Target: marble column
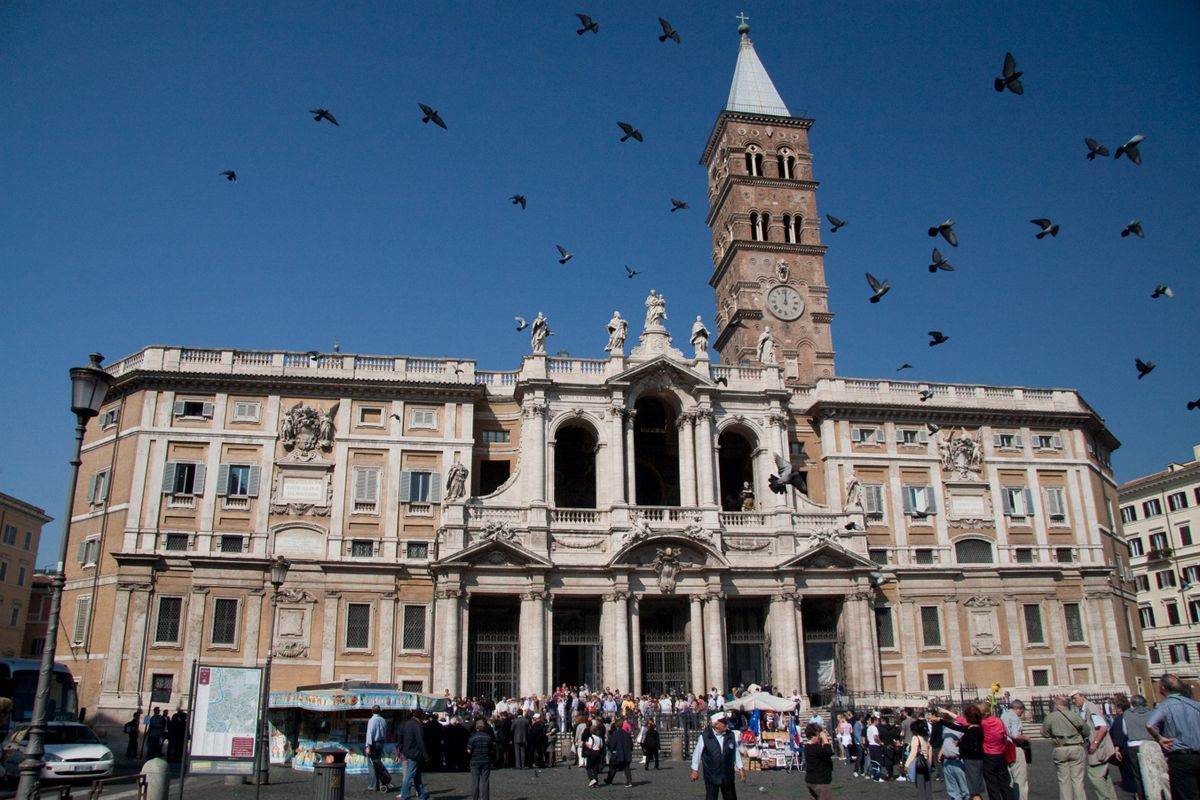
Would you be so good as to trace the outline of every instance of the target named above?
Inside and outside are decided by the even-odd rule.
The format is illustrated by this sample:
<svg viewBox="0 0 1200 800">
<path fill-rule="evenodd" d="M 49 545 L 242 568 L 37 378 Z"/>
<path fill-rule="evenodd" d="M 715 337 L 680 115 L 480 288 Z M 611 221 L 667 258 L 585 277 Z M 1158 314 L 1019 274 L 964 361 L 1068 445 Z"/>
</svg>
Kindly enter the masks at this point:
<svg viewBox="0 0 1200 800">
<path fill-rule="evenodd" d="M 699 595 L 692 595 L 689 602 L 690 612 L 689 632 L 690 636 L 690 660 L 691 686 L 698 695 L 703 695 L 707 693 L 709 687 L 705 680 L 705 644 L 702 619 L 703 611 L 703 597 Z"/>
<path fill-rule="evenodd" d="M 623 693 L 631 691 L 628 605 L 629 591 L 619 590 L 605 596 L 605 602 L 609 604 L 611 617 L 614 623 L 613 649 L 614 653 L 614 670 L 611 687 Z"/>
<path fill-rule="evenodd" d="M 626 463 L 625 470 L 627 503 L 632 506 L 637 504 L 636 485 L 636 472 L 634 438 L 634 423 L 636 416 L 636 409 L 627 409 L 624 418 L 625 444 L 625 455 Z"/>
<path fill-rule="evenodd" d="M 523 479 L 527 481 L 527 496 L 532 503 L 544 505 L 546 480 L 545 469 L 545 402 L 540 400 L 531 400 L 522 407 L 525 420 L 525 436 L 522 448 L 523 455 L 528 453 L 530 474 Z"/>
<path fill-rule="evenodd" d="M 779 596 L 775 612 L 779 619 L 779 632 L 782 643 L 783 663 L 786 667 L 779 673 L 782 680 L 776 684 L 780 694 L 792 689 L 805 690 L 802 684 L 803 668 L 803 654 L 798 633 L 800 622 L 799 594 L 786 592 Z"/>
<path fill-rule="evenodd" d="M 609 420 L 610 460 L 611 474 L 608 481 L 612 495 L 612 502 L 617 505 L 628 502 L 625 479 L 625 441 L 624 426 L 625 408 L 621 405 L 615 403 L 610 408 Z"/>
<path fill-rule="evenodd" d="M 448 690 L 453 694 L 458 692 L 460 681 L 459 634 L 461 613 L 460 608 L 461 589 L 457 587 L 439 587 L 435 593 L 435 620 L 437 635 L 433 645 L 433 682 L 430 688 L 432 693 L 439 693 Z"/>
<path fill-rule="evenodd" d="M 640 601 L 635 595 L 630 602 L 630 641 L 633 693 L 635 697 L 640 697 L 642 693 L 642 648 L 640 624 Z"/>
<path fill-rule="evenodd" d="M 127 633 L 128 615 L 132 585 L 118 583 L 113 612 L 113 622 L 108 652 L 105 659 L 102 691 L 106 693 L 119 692 L 121 672 L 125 651 L 124 646 Z M 190 661 L 186 666 L 190 670 Z"/>
<path fill-rule="evenodd" d="M 714 504 L 716 480 L 713 468 L 712 413 L 710 409 L 702 408 L 696 414 L 696 419 L 694 444 L 697 455 L 697 480 L 699 492 L 698 500 L 701 506 L 710 506 Z"/>
<path fill-rule="evenodd" d="M 695 454 L 694 415 L 687 413 L 680 415 L 677 421 L 678 427 L 677 441 L 681 458 L 680 486 L 681 494 L 681 505 L 685 507 L 694 507 L 696 503 L 696 463 Z"/>
<path fill-rule="evenodd" d="M 710 592 L 705 598 L 706 678 L 710 685 L 723 692 L 729 688 L 726 684 L 726 647 L 724 631 L 724 592 Z"/>
<path fill-rule="evenodd" d="M 521 624 L 519 632 L 520 651 L 524 657 L 520 659 L 520 690 L 523 695 L 536 694 L 540 695 L 546 693 L 545 654 L 546 650 L 545 631 L 545 600 L 548 594 L 541 589 L 530 591 L 522 595 L 520 614 Z"/>
</svg>

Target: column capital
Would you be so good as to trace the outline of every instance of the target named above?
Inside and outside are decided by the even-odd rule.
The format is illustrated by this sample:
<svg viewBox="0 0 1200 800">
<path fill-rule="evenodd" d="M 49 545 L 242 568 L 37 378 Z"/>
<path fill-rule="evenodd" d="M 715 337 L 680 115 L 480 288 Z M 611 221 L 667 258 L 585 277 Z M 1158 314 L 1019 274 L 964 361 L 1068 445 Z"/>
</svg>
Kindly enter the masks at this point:
<svg viewBox="0 0 1200 800">
<path fill-rule="evenodd" d="M 602 595 L 602 600 L 605 602 L 620 602 L 628 600 L 631 594 L 628 590 L 614 590 L 613 592 Z"/>
<path fill-rule="evenodd" d="M 458 587 L 441 587 L 434 591 L 434 597 L 437 599 L 457 599 L 463 596 L 463 590 Z"/>
<path fill-rule="evenodd" d="M 534 399 L 527 402 L 522 406 L 522 415 L 526 418 L 544 418 L 549 406 L 546 401 Z"/>
<path fill-rule="evenodd" d="M 872 590 L 862 590 L 849 593 L 846 598 L 856 601 L 870 601 L 874 599 L 877 594 Z M 899 602 L 912 604 L 914 602 L 912 599 L 904 599 Z"/>
<path fill-rule="evenodd" d="M 707 602 L 712 601 L 719 601 L 727 598 L 727 593 L 723 591 L 711 591 L 703 594 L 702 599 Z"/>
<path fill-rule="evenodd" d="M 536 589 L 538 590 L 532 590 L 522 594 L 520 599 L 527 601 L 539 601 L 544 600 L 551 596 L 547 590 Z"/>
<path fill-rule="evenodd" d="M 786 429 L 789 422 L 789 417 L 785 414 L 777 412 L 770 412 L 764 416 L 765 423 L 769 427 L 778 427 Z"/>
</svg>

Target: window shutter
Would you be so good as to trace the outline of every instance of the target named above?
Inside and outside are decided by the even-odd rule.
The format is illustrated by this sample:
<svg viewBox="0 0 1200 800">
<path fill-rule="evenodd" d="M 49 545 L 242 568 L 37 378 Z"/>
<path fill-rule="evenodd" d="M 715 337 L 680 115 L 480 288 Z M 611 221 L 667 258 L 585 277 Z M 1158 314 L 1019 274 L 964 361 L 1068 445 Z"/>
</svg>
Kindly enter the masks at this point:
<svg viewBox="0 0 1200 800">
<path fill-rule="evenodd" d="M 1002 436 L 999 434 L 993 434 L 993 446 L 997 448 L 1002 447 Z"/>
<path fill-rule="evenodd" d="M 1053 516 L 1062 515 L 1062 497 L 1059 490 L 1053 487 L 1046 489 L 1045 495 L 1046 508 L 1048 515 Z"/>
<path fill-rule="evenodd" d="M 895 428 L 895 441 L 899 444 L 903 444 L 905 440 L 904 430 L 900 428 Z"/>
<path fill-rule="evenodd" d="M 107 501 L 111 474 L 110 470 L 105 470 L 98 475 L 99 481 L 99 491 L 98 502 L 102 503 Z"/>
<path fill-rule="evenodd" d="M 257 497 L 259 493 L 260 480 L 261 476 L 261 468 L 258 466 L 250 466 L 247 495 L 250 497 Z"/>
<path fill-rule="evenodd" d="M 921 443 L 928 443 L 928 435 L 926 429 L 922 428 L 918 430 L 918 441 Z"/>
<path fill-rule="evenodd" d="M 214 407 L 212 402 L 204 402 L 202 409 L 202 415 L 206 418 L 212 418 L 214 411 Z"/>
<path fill-rule="evenodd" d="M 876 514 L 881 512 L 881 487 L 877 485 L 871 485 L 869 486 L 864 486 L 864 510 L 868 513 L 874 513 Z"/>
<path fill-rule="evenodd" d="M 98 493 L 98 488 L 102 477 L 102 473 L 96 472 L 91 478 L 87 496 L 89 504 L 95 504 L 99 502 Z"/>
<path fill-rule="evenodd" d="M 90 614 L 91 596 L 77 598 L 76 613 L 72 641 L 81 644 L 85 642 Z"/>
<path fill-rule="evenodd" d="M 937 506 L 933 487 L 926 486 L 924 490 L 926 501 L 926 511 L 932 514 L 937 513 Z"/>
<path fill-rule="evenodd" d="M 905 486 L 902 491 L 903 503 L 903 510 L 905 514 L 910 514 L 914 511 L 913 500 L 914 491 L 912 487 Z"/>
<path fill-rule="evenodd" d="M 354 490 L 354 502 L 367 502 L 365 497 L 366 489 L 366 470 L 362 468 L 355 468 L 353 476 Z"/>
<path fill-rule="evenodd" d="M 165 493 L 172 493 L 174 488 L 175 475 L 177 466 L 176 462 L 166 462 L 164 468 L 162 490 Z"/>
<path fill-rule="evenodd" d="M 1014 490 L 1007 488 L 1002 488 L 1002 499 L 1003 513 L 1006 515 L 1011 515 L 1015 514 L 1014 499 Z"/>
<path fill-rule="evenodd" d="M 185 409 L 185 405 L 184 401 L 178 400 L 174 402 L 173 411 L 173 416 L 183 416 Z"/>
<path fill-rule="evenodd" d="M 205 482 L 206 466 L 199 463 L 195 465 L 194 478 L 192 490 L 192 494 L 198 496 L 203 495 Z"/>
<path fill-rule="evenodd" d="M 366 477 L 366 502 L 378 503 L 378 490 L 379 476 L 380 472 L 376 469 L 365 469 Z"/>
<path fill-rule="evenodd" d="M 82 564 L 86 563 L 86 552 L 87 540 L 83 540 L 78 543 L 77 556 L 78 563 Z"/>
<path fill-rule="evenodd" d="M 430 483 L 429 502 L 433 503 L 437 503 L 441 501 L 441 477 L 440 473 L 434 472 L 430 474 Z"/>
<path fill-rule="evenodd" d="M 1027 516 L 1034 516 L 1034 507 L 1032 499 L 1032 491 L 1029 489 L 1024 489 L 1023 492 L 1025 507 L 1025 512 Z"/>
<path fill-rule="evenodd" d="M 411 479 L 412 472 L 406 470 L 401 472 L 399 487 L 399 500 L 402 504 L 410 502 Z"/>
<path fill-rule="evenodd" d="M 1055 449 L 1062 449 L 1062 440 L 1061 436 L 1057 435 L 1053 435 L 1051 438 L 1052 447 Z"/>
<path fill-rule="evenodd" d="M 874 442 L 881 444 L 885 444 L 886 440 L 883 428 L 875 428 L 873 434 L 874 432 Z"/>
<path fill-rule="evenodd" d="M 216 489 L 216 495 L 222 497 L 228 495 L 228 489 L 230 470 L 230 464 L 219 464 Z"/>
<path fill-rule="evenodd" d="M 1018 434 L 1013 436 L 1013 446 L 1017 448 L 1023 447 L 1023 440 L 1022 436 Z"/>
</svg>

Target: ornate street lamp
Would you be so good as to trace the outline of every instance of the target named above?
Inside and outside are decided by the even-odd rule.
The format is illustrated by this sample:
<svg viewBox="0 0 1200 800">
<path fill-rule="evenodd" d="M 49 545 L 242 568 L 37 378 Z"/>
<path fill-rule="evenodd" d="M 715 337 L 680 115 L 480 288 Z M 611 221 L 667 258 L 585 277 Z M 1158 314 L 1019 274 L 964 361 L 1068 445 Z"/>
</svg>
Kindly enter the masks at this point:
<svg viewBox="0 0 1200 800">
<path fill-rule="evenodd" d="M 268 650 L 266 656 L 260 712 L 262 727 L 257 779 L 256 784 L 259 786 L 269 784 L 270 750 L 269 697 L 274 644 L 275 621 L 278 592 L 285 581 L 291 563 L 282 556 L 277 556 L 271 564 L 269 580 L 273 588 L 270 604 L 270 612 L 271 620 L 269 628 Z"/>
<path fill-rule="evenodd" d="M 32 800 L 38 795 L 40 778 L 43 767 L 44 743 L 47 726 L 46 717 L 56 649 L 57 633 L 72 517 L 81 457 L 82 443 L 87 422 L 98 414 L 114 378 L 101 367 L 102 356 L 98 353 L 91 353 L 89 366 L 72 368 L 70 372 L 72 387 L 71 409 L 77 420 L 75 445 L 70 467 L 68 490 L 62 528 L 58 566 L 52 578 L 46 641 L 39 672 L 34 709 L 25 749 L 25 757 L 19 767 L 19 782 L 17 796 L 21 800 Z"/>
</svg>

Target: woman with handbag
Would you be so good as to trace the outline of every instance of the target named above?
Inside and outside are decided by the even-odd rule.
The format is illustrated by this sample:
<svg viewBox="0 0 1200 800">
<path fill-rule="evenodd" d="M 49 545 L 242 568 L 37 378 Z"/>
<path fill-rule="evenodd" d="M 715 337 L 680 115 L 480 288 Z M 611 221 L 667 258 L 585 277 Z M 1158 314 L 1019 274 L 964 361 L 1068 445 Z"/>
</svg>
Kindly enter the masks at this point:
<svg viewBox="0 0 1200 800">
<path fill-rule="evenodd" d="M 933 756 L 933 749 L 929 739 L 929 731 L 927 723 L 923 719 L 918 719 L 911 725 L 911 739 L 908 757 L 905 764 L 905 768 L 909 781 L 913 783 L 916 793 L 917 800 L 932 800 L 931 767 Z"/>
<path fill-rule="evenodd" d="M 589 787 L 597 787 L 599 780 L 599 774 L 603 761 L 605 749 L 601 733 L 603 729 L 602 725 L 597 719 L 592 725 L 590 731 L 584 734 L 582 744 L 582 751 L 587 773 Z"/>
</svg>

